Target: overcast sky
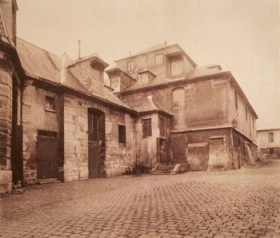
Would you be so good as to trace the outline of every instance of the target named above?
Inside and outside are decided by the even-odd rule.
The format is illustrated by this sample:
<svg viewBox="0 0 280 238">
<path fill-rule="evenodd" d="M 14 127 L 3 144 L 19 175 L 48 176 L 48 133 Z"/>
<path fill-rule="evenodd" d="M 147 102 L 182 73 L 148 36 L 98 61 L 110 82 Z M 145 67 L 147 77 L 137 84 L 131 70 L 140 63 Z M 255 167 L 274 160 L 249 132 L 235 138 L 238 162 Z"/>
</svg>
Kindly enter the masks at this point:
<svg viewBox="0 0 280 238">
<path fill-rule="evenodd" d="M 116 59 L 127 57 L 131 50 L 132 54 L 154 45 L 165 41 L 169 44 L 178 43 L 195 62 L 201 66 L 215 63 L 221 65 L 223 69 L 230 70 L 242 88 L 260 118 L 257 124 L 259 128 L 265 128 L 280 127 L 280 13 L 279 0 L 81 0 L 17 0 L 19 8 L 17 15 L 17 24 L 18 36 L 60 56 L 65 52 L 73 59 L 78 58 L 78 40 L 81 40 L 81 49 L 82 57 L 97 52 L 100 57 L 112 65 Z"/>
</svg>

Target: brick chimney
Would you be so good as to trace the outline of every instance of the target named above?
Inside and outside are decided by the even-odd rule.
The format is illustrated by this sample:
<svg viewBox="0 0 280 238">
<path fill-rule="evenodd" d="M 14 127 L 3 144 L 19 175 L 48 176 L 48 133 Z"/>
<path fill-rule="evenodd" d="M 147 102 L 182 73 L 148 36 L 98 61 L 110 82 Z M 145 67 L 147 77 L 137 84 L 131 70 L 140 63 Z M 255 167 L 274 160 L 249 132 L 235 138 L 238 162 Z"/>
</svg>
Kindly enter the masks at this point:
<svg viewBox="0 0 280 238">
<path fill-rule="evenodd" d="M 16 45 L 16 13 L 18 9 L 17 3 L 16 0 L 0 0 L 0 2 L 3 18 L 4 22 L 8 35 L 9 39 L 11 40 L 14 45 Z"/>
</svg>

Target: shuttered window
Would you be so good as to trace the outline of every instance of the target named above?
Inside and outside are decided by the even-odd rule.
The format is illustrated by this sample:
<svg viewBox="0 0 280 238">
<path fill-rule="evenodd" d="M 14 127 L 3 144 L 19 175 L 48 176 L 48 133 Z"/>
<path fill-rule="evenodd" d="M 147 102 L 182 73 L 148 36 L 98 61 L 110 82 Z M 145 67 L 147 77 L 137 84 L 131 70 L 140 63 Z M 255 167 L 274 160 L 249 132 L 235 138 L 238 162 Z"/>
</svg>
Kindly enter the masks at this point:
<svg viewBox="0 0 280 238">
<path fill-rule="evenodd" d="M 152 129 L 151 118 L 147 118 L 149 119 L 143 119 L 142 126 L 143 124 L 142 130 L 143 136 L 144 138 L 152 135 Z"/>
</svg>

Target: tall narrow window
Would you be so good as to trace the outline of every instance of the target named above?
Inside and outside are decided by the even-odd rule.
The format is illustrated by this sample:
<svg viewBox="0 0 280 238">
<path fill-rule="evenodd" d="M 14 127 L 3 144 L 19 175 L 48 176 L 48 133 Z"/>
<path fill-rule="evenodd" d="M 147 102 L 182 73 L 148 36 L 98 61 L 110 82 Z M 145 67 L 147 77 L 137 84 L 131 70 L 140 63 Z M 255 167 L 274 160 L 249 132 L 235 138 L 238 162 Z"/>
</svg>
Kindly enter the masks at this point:
<svg viewBox="0 0 280 238">
<path fill-rule="evenodd" d="M 268 133 L 268 141 L 269 143 L 273 143 L 274 141 L 274 134 L 275 133 L 272 132 Z"/>
<path fill-rule="evenodd" d="M 163 136 L 164 138 L 165 134 L 165 127 L 164 118 L 163 117 L 159 117 L 159 124 L 160 132 L 160 136 Z"/>
<path fill-rule="evenodd" d="M 163 63 L 163 54 L 157 54 L 155 57 L 155 61 L 156 65 L 159 65 Z"/>
<path fill-rule="evenodd" d="M 184 88 L 176 88 L 178 89 L 174 89 L 172 93 L 173 104 L 173 108 L 183 108 L 185 105 L 185 99 L 184 92 Z"/>
<path fill-rule="evenodd" d="M 126 141 L 126 127 L 124 125 L 120 125 L 118 126 L 119 132 L 119 143 L 124 143 L 125 145 Z"/>
<path fill-rule="evenodd" d="M 129 61 L 127 65 L 128 71 L 130 71 L 134 70 L 134 61 L 130 61 L 130 63 Z"/>
<path fill-rule="evenodd" d="M 144 138 L 152 135 L 152 129 L 151 118 L 147 118 L 149 119 L 143 119 L 142 124 L 143 122 L 142 126 L 142 130 L 143 136 Z"/>
<path fill-rule="evenodd" d="M 183 62 L 181 58 L 179 57 L 172 57 L 170 60 L 170 75 L 173 76 L 177 76 L 183 73 Z"/>
<path fill-rule="evenodd" d="M 238 95 L 236 91 L 235 92 L 235 105 L 236 111 L 238 108 Z"/>
</svg>

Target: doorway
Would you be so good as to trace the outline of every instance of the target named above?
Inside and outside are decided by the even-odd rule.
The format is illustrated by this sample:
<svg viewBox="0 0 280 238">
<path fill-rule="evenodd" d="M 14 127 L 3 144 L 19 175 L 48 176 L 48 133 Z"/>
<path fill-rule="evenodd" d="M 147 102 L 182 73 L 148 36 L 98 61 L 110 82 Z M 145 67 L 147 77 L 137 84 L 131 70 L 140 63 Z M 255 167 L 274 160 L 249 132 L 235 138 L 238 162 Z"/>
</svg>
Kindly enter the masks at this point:
<svg viewBox="0 0 280 238">
<path fill-rule="evenodd" d="M 101 111 L 96 109 L 89 109 L 88 112 L 88 152 L 89 174 L 89 178 L 97 178 L 102 176 L 104 164 L 105 154 L 105 116 L 104 112 Z"/>
<path fill-rule="evenodd" d="M 58 178 L 59 145 L 58 144 L 57 134 L 56 132 L 39 130 L 38 132 L 37 149 L 37 155 L 38 159 L 37 164 L 37 175 L 38 179 L 43 179 Z"/>
</svg>

